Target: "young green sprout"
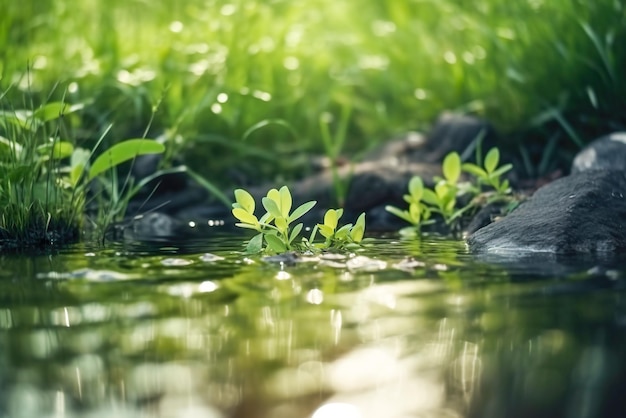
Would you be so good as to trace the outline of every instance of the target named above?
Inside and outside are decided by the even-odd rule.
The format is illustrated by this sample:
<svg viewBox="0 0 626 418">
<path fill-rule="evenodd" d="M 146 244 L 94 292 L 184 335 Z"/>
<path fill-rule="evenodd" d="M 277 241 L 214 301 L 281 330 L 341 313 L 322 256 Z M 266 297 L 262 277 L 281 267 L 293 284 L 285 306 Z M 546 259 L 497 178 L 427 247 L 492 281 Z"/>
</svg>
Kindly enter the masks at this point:
<svg viewBox="0 0 626 418">
<path fill-rule="evenodd" d="M 323 224 L 317 224 L 314 228 L 308 243 L 313 243 L 317 230 L 325 238 L 325 242 L 317 247 L 322 249 L 335 248 L 339 249 L 342 248 L 350 249 L 358 247 L 363 240 L 365 228 L 365 214 L 363 213 L 359 216 L 355 224 L 347 224 L 337 229 L 338 222 L 343 214 L 343 209 L 329 209 L 325 214 Z"/>
<path fill-rule="evenodd" d="M 292 250 L 292 244 L 303 228 L 302 222 L 292 226 L 293 222 L 300 218 L 314 207 L 316 201 L 310 201 L 303 204 L 290 213 L 292 205 L 291 193 L 287 187 L 283 186 L 280 190 L 274 189 L 269 190 L 266 197 L 262 197 L 262 204 L 267 212 L 259 219 L 254 214 L 256 205 L 253 197 L 246 191 L 242 189 L 234 190 L 236 201 L 233 205 L 232 213 L 240 222 L 235 225 L 242 228 L 253 229 L 259 233 L 249 241 L 247 251 L 253 253 L 262 251 L 264 239 L 271 251 L 280 253 Z"/>
<path fill-rule="evenodd" d="M 288 188 L 284 185 L 280 190 L 274 189 L 269 190 L 266 196 L 262 198 L 262 204 L 266 212 L 260 219 L 254 214 L 256 205 L 253 197 L 246 190 L 238 189 L 234 192 L 236 202 L 232 204 L 232 215 L 240 221 L 236 226 L 259 232 L 248 243 L 246 251 L 250 253 L 257 253 L 264 250 L 279 253 L 301 248 L 316 249 L 339 248 L 353 248 L 362 242 L 365 229 L 365 214 L 361 214 L 356 223 L 345 225 L 337 229 L 339 219 L 343 213 L 343 209 L 329 209 L 324 217 L 324 223 L 315 225 L 309 239 L 302 239 L 303 244 L 299 245 L 298 238 L 303 229 L 303 223 L 292 224 L 315 207 L 316 201 L 310 201 L 301 205 L 291 212 L 292 202 L 292 197 Z M 317 230 L 325 238 L 325 242 L 321 244 L 313 244 Z"/>
<path fill-rule="evenodd" d="M 423 200 L 430 205 L 432 211 L 440 213 L 446 223 L 449 224 L 455 219 L 455 211 L 457 200 L 457 194 L 459 190 L 458 184 L 461 173 L 461 160 L 458 152 L 451 152 L 445 158 L 442 166 L 443 178 L 436 178 L 437 182 L 433 190 L 428 189 L 424 189 Z"/>
<path fill-rule="evenodd" d="M 494 147 L 486 154 L 482 168 L 476 164 L 470 163 L 463 164 L 462 169 L 468 173 L 474 175 L 477 179 L 479 185 L 486 185 L 491 187 L 496 191 L 497 195 L 502 196 L 508 194 L 510 191 L 509 181 L 505 179 L 501 179 L 501 176 L 512 169 L 512 164 L 506 164 L 498 168 L 500 153 L 498 149 Z"/>
<path fill-rule="evenodd" d="M 431 215 L 431 210 L 422 199 L 425 191 L 422 179 L 416 175 L 409 182 L 408 189 L 410 194 L 404 194 L 403 199 L 410 205 L 406 211 L 393 206 L 386 206 L 385 209 L 389 212 L 411 224 L 414 227 L 418 228 L 422 225 L 428 223 Z"/>
<path fill-rule="evenodd" d="M 416 175 L 409 182 L 409 194 L 404 195 L 404 199 L 409 205 L 407 211 L 391 206 L 387 206 L 386 210 L 411 224 L 411 235 L 415 234 L 422 226 L 427 224 L 432 213 L 439 213 L 447 225 L 451 225 L 459 219 L 463 214 L 476 207 L 476 203 L 472 200 L 465 207 L 457 208 L 459 195 L 469 192 L 475 196 L 481 193 L 481 186 L 491 186 L 497 194 L 490 200 L 500 199 L 510 192 L 509 180 L 502 180 L 501 176 L 512 168 L 511 163 L 498 167 L 500 155 L 497 148 L 492 148 L 486 156 L 482 167 L 472 163 L 462 164 L 460 156 L 457 152 L 451 152 L 445 157 L 442 167 L 443 177 L 435 177 L 436 184 L 432 190 L 424 187 L 422 179 Z M 463 171 L 473 176 L 477 185 L 460 182 L 461 175 Z"/>
</svg>

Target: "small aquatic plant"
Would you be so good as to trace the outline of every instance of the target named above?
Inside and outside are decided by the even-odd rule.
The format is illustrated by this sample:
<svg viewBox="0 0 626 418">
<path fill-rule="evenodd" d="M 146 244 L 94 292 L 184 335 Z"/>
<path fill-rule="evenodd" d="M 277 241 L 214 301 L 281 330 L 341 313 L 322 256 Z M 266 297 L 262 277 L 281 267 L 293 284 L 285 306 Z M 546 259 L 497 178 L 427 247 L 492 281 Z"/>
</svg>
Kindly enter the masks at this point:
<svg viewBox="0 0 626 418">
<path fill-rule="evenodd" d="M 423 200 L 430 205 L 432 211 L 440 214 L 443 218 L 446 224 L 450 224 L 458 216 L 456 213 L 457 195 L 460 189 L 459 182 L 461 171 L 461 158 L 457 152 L 451 152 L 445 158 L 442 165 L 443 177 L 435 177 L 436 183 L 433 189 L 424 189 L 423 194 Z"/>
<path fill-rule="evenodd" d="M 403 196 L 404 200 L 409 204 L 408 209 L 403 210 L 393 206 L 387 206 L 386 210 L 411 224 L 414 228 L 418 229 L 422 226 L 433 222 L 430 218 L 431 214 L 430 206 L 422 200 L 424 193 L 424 187 L 423 180 L 418 176 L 413 176 L 409 182 L 408 189 L 409 193 Z"/>
<path fill-rule="evenodd" d="M 324 249 L 332 248 L 339 249 L 351 249 L 358 248 L 363 240 L 365 229 L 365 213 L 361 214 L 354 225 L 350 223 L 339 227 L 338 221 L 343 214 L 343 209 L 330 209 L 325 213 L 323 223 L 315 226 L 308 240 L 304 239 L 306 244 L 310 247 Z M 318 231 L 325 239 L 324 243 L 316 244 L 314 243 Z"/>
<path fill-rule="evenodd" d="M 484 200 L 489 203 L 501 200 L 506 200 L 511 192 L 509 181 L 501 177 L 512 168 L 512 164 L 506 164 L 499 167 L 500 155 L 498 148 L 492 148 L 485 157 L 482 165 L 471 163 L 462 163 L 458 152 L 450 152 L 444 159 L 442 167 L 443 177 L 435 177 L 435 185 L 433 189 L 425 188 L 422 179 L 418 176 L 414 176 L 409 182 L 409 194 L 404 195 L 404 199 L 410 206 L 405 210 L 392 206 L 386 206 L 386 210 L 413 225 L 401 232 L 407 234 L 414 235 L 425 225 L 432 223 L 431 214 L 438 213 L 449 227 L 454 227 L 462 215 L 475 208 Z M 467 194 L 472 195 L 465 206 L 458 207 L 458 197 Z M 473 181 L 465 182 L 460 182 L 462 171 L 473 177 Z M 488 199 L 476 199 L 483 194 L 488 194 Z M 481 161 L 481 156 L 477 154 L 477 160 Z"/>
<path fill-rule="evenodd" d="M 286 185 L 278 189 L 271 189 L 262 200 L 262 205 L 266 212 L 259 218 L 255 215 L 256 203 L 251 194 L 245 190 L 239 189 L 234 191 L 236 201 L 232 205 L 232 215 L 240 221 L 236 226 L 258 232 L 248 243 L 246 249 L 247 253 L 257 253 L 263 251 L 281 253 L 296 249 L 315 249 L 342 248 L 357 245 L 362 241 L 365 229 L 365 214 L 361 215 L 355 224 L 344 225 L 338 229 L 338 221 L 344 211 L 340 209 L 331 209 L 326 212 L 323 223 L 315 225 L 309 239 L 304 238 L 298 239 L 304 227 L 303 223 L 293 224 L 311 210 L 317 202 L 313 201 L 306 202 L 292 211 L 292 194 Z M 318 230 L 325 239 L 324 243 L 313 243 Z"/>
<path fill-rule="evenodd" d="M 489 150 L 485 157 L 484 162 L 482 167 L 473 163 L 465 163 L 461 166 L 464 171 L 475 176 L 479 188 L 478 192 L 480 192 L 480 187 L 484 185 L 492 188 L 498 196 L 507 195 L 510 191 L 510 187 L 508 179 L 502 179 L 502 176 L 513 168 L 512 164 L 506 164 L 498 167 L 500 156 L 499 149 L 494 147 Z"/>
<path fill-rule="evenodd" d="M 292 202 L 291 192 L 284 185 L 280 190 L 274 189 L 269 190 L 266 197 L 262 197 L 262 203 L 267 212 L 259 219 L 255 214 L 256 204 L 254 199 L 246 190 L 238 189 L 234 192 L 236 201 L 233 205 L 232 213 L 240 222 L 235 226 L 254 230 L 259 233 L 248 242 L 247 251 L 252 253 L 261 252 L 264 241 L 268 248 L 277 253 L 285 252 L 292 249 L 292 244 L 303 228 L 303 223 L 290 225 L 295 221 L 311 210 L 316 203 L 315 201 L 306 202 L 291 212 Z"/>
</svg>

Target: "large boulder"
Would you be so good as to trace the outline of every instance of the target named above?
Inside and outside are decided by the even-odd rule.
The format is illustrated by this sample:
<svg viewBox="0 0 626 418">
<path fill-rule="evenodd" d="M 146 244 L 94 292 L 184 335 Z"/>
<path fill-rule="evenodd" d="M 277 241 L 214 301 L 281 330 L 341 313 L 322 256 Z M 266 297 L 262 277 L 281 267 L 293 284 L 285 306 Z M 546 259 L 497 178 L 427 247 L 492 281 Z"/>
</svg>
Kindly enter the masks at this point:
<svg viewBox="0 0 626 418">
<path fill-rule="evenodd" d="M 626 171 L 616 170 L 587 170 L 561 178 L 539 189 L 532 197 L 503 219 L 478 230 L 467 239 L 468 248 L 474 253 L 527 254 L 533 252 L 544 252 L 562 254 L 614 254 L 626 251 Z"/>
</svg>

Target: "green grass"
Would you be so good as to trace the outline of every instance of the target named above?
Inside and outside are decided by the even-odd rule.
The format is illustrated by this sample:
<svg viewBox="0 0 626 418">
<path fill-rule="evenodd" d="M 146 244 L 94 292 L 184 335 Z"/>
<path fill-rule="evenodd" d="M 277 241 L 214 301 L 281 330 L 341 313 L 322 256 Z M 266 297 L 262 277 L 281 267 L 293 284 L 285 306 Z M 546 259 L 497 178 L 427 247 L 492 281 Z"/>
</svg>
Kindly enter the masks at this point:
<svg viewBox="0 0 626 418">
<path fill-rule="evenodd" d="M 148 137 L 166 133 L 169 158 L 179 158 L 218 185 L 229 186 L 265 180 L 286 180 L 307 174 L 309 153 L 349 154 L 354 158 L 395 133 L 411 129 L 425 129 L 442 110 L 451 109 L 477 114 L 491 120 L 506 138 L 500 148 L 519 149 L 530 174 L 542 174 L 598 134 L 624 127 L 626 49 L 626 5 L 616 0 L 534 0 L 511 2 L 497 0 L 457 1 L 451 0 L 357 1 L 311 0 L 303 1 L 117 0 L 104 1 L 3 0 L 0 22 L 0 87 L 7 91 L 0 107 L 21 109 L 25 94 L 35 107 L 54 99 L 87 104 L 74 123 L 70 138 L 76 145 L 91 148 L 112 123 L 103 148 L 123 139 L 140 136 L 149 125 Z M 541 158 L 546 144 L 553 150 L 566 150 L 549 161 Z"/>
<path fill-rule="evenodd" d="M 69 106 L 52 105 L 32 110 L 20 109 L 4 110 L 0 112 L 0 207 L 2 211 L 0 215 L 0 252 L 26 250 L 43 250 L 47 248 L 61 246 L 74 241 L 79 237 L 82 224 L 85 195 L 76 190 L 65 187 L 62 178 L 69 173 L 63 171 L 61 160 L 69 156 L 68 143 L 59 139 L 60 135 L 66 135 L 72 118 Z M 58 117 L 67 108 L 67 120 Z M 5 102 L 0 95 L 0 104 Z"/>
</svg>

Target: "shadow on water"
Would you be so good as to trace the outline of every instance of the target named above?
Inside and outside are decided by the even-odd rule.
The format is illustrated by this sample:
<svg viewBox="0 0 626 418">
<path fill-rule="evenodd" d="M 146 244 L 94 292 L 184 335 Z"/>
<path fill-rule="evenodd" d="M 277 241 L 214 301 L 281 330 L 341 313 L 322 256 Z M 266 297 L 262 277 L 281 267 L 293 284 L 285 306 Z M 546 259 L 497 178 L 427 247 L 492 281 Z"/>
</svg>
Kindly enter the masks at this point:
<svg viewBox="0 0 626 418">
<path fill-rule="evenodd" d="M 626 314 L 622 270 L 614 261 L 541 256 L 484 258 L 470 256 L 462 243 L 431 236 L 412 241 L 383 236 L 358 254 L 297 258 L 294 264 L 267 262 L 258 256 L 243 256 L 240 235 L 182 242 L 112 243 L 105 248 L 82 246 L 51 256 L 0 258 L 0 417 L 166 417 L 239 418 L 522 417 L 619 417 L 626 411 Z"/>
</svg>

